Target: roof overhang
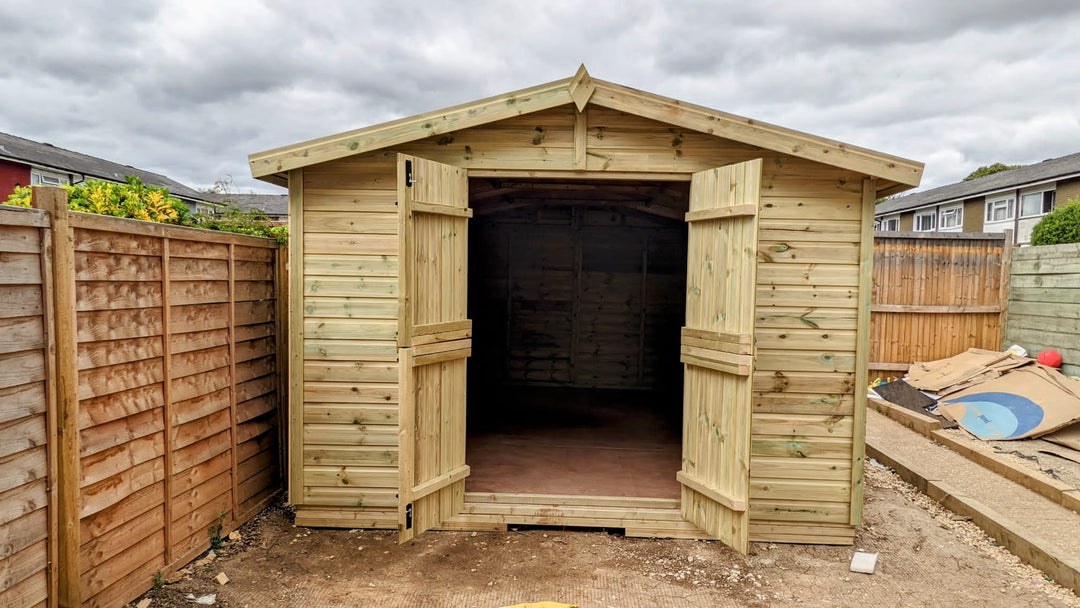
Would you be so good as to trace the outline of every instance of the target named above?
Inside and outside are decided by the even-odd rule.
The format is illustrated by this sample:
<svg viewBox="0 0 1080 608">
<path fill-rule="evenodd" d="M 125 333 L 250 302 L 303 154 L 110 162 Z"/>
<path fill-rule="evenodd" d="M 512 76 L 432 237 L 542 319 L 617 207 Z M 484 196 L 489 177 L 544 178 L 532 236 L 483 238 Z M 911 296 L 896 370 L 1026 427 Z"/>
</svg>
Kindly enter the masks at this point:
<svg viewBox="0 0 1080 608">
<path fill-rule="evenodd" d="M 589 104 L 621 111 L 726 139 L 862 173 L 883 180 L 877 195 L 882 196 L 913 188 L 920 183 L 923 170 L 922 163 L 823 138 L 782 127 L 625 87 L 614 83 L 593 79 L 582 65 L 574 77 L 419 115 L 278 148 L 249 155 L 252 176 L 279 185 L 288 171 L 427 138 L 572 103 L 581 111 Z"/>
</svg>

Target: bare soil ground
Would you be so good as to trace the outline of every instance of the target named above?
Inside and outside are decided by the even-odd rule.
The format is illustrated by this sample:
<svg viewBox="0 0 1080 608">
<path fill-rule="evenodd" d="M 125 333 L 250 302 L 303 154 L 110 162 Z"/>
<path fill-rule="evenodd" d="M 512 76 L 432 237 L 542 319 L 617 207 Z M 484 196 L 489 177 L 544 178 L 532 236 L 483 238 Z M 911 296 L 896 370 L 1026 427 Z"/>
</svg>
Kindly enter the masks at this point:
<svg viewBox="0 0 1080 608">
<path fill-rule="evenodd" d="M 888 471 L 867 467 L 865 523 L 852 547 L 753 544 L 746 558 L 718 543 L 627 538 L 609 532 L 522 528 L 505 533 L 431 532 L 401 547 L 394 532 L 295 528 L 288 508 L 272 507 L 240 530 L 241 540 L 228 542 L 217 559 L 189 568 L 181 580 L 145 594 L 153 607 L 196 607 L 192 598 L 216 593 L 214 605 L 228 608 L 382 606 L 498 607 L 521 602 L 549 600 L 590 607 L 680 606 L 978 606 L 1013 607 L 1042 606 L 1080 608 L 1080 600 L 998 546 L 972 523 L 959 519 Z M 847 571 L 855 549 L 879 553 L 878 571 L 870 576 Z M 222 571 L 230 578 L 225 586 L 212 581 Z"/>
</svg>

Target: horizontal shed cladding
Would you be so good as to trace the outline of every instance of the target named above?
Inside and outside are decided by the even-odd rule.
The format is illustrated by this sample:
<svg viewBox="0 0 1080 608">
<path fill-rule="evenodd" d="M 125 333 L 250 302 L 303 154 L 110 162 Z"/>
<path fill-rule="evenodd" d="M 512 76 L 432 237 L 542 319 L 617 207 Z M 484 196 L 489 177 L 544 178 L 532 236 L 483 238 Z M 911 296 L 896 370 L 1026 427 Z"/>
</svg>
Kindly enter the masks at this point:
<svg viewBox="0 0 1080 608">
<path fill-rule="evenodd" d="M 399 308 L 398 259 L 397 167 L 395 154 L 376 153 L 303 169 L 303 244 L 302 293 L 292 295 L 300 306 L 303 329 L 303 410 L 297 422 L 302 428 L 300 453 L 292 455 L 301 477 L 290 498 L 299 505 L 297 521 L 304 522 L 309 506 L 333 507 L 348 506 L 366 513 L 371 527 L 396 526 L 398 441 L 398 385 L 397 340 Z M 321 511 L 311 514 L 317 523 Z"/>
<path fill-rule="evenodd" d="M 860 339 L 857 334 L 860 278 L 859 249 L 862 233 L 862 175 L 790 158 L 765 161 L 759 217 L 758 286 L 755 332 L 757 351 L 755 366 L 751 448 L 751 528 L 772 522 L 801 522 L 847 524 L 851 517 L 856 352 Z M 774 538 L 781 541 L 800 531 L 789 529 Z"/>
<path fill-rule="evenodd" d="M 0 574 L 0 605 L 39 605 L 49 597 L 50 526 L 54 504 L 50 504 L 49 438 L 52 412 L 49 406 L 45 379 L 47 374 L 46 292 L 41 228 L 33 225 L 6 225 L 0 215 Z M 20 211 L 19 215 L 40 220 L 39 213 Z"/>
<path fill-rule="evenodd" d="M 758 272 L 756 319 L 757 355 L 754 377 L 754 422 L 751 443 L 751 534 L 756 538 L 794 539 L 815 536 L 850 539 L 855 389 L 864 175 L 714 137 L 618 111 L 589 105 L 582 118 L 568 105 L 302 169 L 303 181 L 303 291 L 301 304 L 304 329 L 303 436 L 303 509 L 313 522 L 352 525 L 355 518 L 395 526 L 393 493 L 365 473 L 372 467 L 395 468 L 398 448 L 390 432 L 397 423 L 369 419 L 383 405 L 395 410 L 399 397 L 391 363 L 396 361 L 397 252 L 395 152 L 402 152 L 479 171 L 508 171 L 507 177 L 526 177 L 529 170 L 582 168 L 649 179 L 649 173 L 673 180 L 692 172 L 759 157 L 764 158 L 759 219 Z M 574 130 L 582 119 L 587 124 L 584 138 L 575 139 Z M 355 516 L 331 507 L 361 506 Z"/>
</svg>

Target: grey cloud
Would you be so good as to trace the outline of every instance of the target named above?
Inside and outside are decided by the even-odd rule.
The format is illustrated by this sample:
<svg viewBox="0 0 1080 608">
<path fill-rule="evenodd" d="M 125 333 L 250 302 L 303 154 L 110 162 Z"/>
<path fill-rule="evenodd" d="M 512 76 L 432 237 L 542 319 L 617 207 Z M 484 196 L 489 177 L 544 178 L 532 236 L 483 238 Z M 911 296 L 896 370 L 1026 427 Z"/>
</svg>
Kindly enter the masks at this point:
<svg viewBox="0 0 1080 608">
<path fill-rule="evenodd" d="M 1074 151 L 1080 134 L 1077 117 L 1080 6 L 1071 1 L 989 1 L 973 3 L 931 1 L 729 2 L 572 1 L 536 2 L 306 2 L 263 0 L 110 3 L 108 11 L 92 11 L 73 1 L 52 3 L 49 23 L 32 17 L 37 3 L 11 0 L 0 5 L 6 35 L 0 38 L 0 129 L 157 171 L 198 187 L 230 174 L 238 188 L 274 189 L 248 177 L 246 154 L 569 76 L 584 61 L 596 77 L 927 162 L 926 187 L 957 180 L 977 165 L 996 161 L 1029 162 Z"/>
</svg>

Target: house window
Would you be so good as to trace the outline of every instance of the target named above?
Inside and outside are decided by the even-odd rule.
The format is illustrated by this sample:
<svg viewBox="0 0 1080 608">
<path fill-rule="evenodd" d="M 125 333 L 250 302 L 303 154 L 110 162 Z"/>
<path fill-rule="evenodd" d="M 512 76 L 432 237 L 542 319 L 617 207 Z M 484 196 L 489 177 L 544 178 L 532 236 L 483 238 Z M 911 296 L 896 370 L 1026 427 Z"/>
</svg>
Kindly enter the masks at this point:
<svg viewBox="0 0 1080 608">
<path fill-rule="evenodd" d="M 986 222 L 995 222 L 1011 220 L 1015 218 L 1015 200 L 1014 196 L 987 201 L 986 206 Z"/>
<path fill-rule="evenodd" d="M 953 229 L 962 227 L 963 221 L 963 210 L 962 206 L 957 206 L 941 209 L 939 213 L 939 225 L 941 230 Z"/>
<path fill-rule="evenodd" d="M 68 179 L 65 175 L 36 169 L 31 170 L 31 185 L 59 186 L 68 183 Z"/>
<path fill-rule="evenodd" d="M 936 228 L 937 212 L 930 210 L 932 211 L 917 212 L 914 217 L 914 231 L 934 231 Z"/>
<path fill-rule="evenodd" d="M 1021 208 L 1020 213 L 1021 217 L 1030 217 L 1043 215 L 1053 210 L 1055 199 L 1055 190 L 1048 190 L 1046 191 L 1025 194 L 1021 196 Z"/>
<path fill-rule="evenodd" d="M 888 217 L 884 217 L 879 220 L 879 231 L 899 231 L 899 223 L 900 219 L 899 216 L 890 216 Z"/>
</svg>

